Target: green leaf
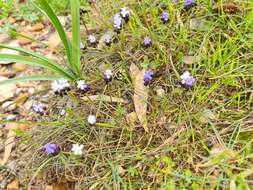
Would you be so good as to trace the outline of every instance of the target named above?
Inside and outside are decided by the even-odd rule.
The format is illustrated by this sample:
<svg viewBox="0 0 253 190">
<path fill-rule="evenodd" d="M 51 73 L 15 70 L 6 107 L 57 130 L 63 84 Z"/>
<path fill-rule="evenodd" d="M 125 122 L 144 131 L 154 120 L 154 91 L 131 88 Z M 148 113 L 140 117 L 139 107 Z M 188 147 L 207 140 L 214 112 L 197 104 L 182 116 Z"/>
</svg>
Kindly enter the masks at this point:
<svg viewBox="0 0 253 190">
<path fill-rule="evenodd" d="M 24 53 L 37 58 L 53 63 L 52 60 L 49 59 L 42 55 L 36 53 L 30 50 L 25 49 L 20 47 L 14 47 L 3 44 L 0 44 L 0 48 L 4 48 L 14 50 L 19 52 Z"/>
<path fill-rule="evenodd" d="M 0 54 L 0 60 L 7 61 L 15 62 L 19 63 L 24 64 L 46 68 L 61 75 L 62 76 L 71 80 L 75 79 L 75 77 L 71 74 L 69 73 L 63 68 L 59 65 L 49 62 L 48 61 L 34 58 L 20 55 L 2 54 Z"/>
<path fill-rule="evenodd" d="M 32 76 L 18 77 L 6 80 L 0 81 L 0 85 L 5 85 L 7 84 L 21 82 L 26 81 L 47 80 L 56 80 L 62 78 L 59 76 L 45 76 L 35 75 L 37 76 Z"/>
<path fill-rule="evenodd" d="M 72 48 L 73 64 L 76 72 L 80 77 L 80 71 L 81 67 L 80 60 L 80 4 L 79 0 L 71 0 L 71 6 L 72 24 L 72 39 L 73 39 L 72 44 Z"/>
<path fill-rule="evenodd" d="M 41 9 L 38 10 L 43 10 L 43 13 L 49 18 L 51 22 L 54 26 L 58 33 L 65 48 L 69 64 L 70 68 L 72 68 L 73 70 L 72 63 L 71 46 L 71 45 L 62 26 L 59 20 L 55 14 L 54 12 L 49 5 L 46 0 L 37 0 L 36 2 L 38 3 L 41 8 Z"/>
</svg>

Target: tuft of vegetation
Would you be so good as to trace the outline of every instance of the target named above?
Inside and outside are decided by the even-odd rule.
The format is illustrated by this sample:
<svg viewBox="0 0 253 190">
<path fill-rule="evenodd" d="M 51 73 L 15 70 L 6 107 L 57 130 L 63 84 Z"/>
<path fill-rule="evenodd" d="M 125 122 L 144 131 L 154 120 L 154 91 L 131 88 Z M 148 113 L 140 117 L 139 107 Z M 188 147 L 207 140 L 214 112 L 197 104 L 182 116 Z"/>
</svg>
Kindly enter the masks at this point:
<svg viewBox="0 0 253 190">
<path fill-rule="evenodd" d="M 193 6 L 186 8 L 183 2 L 145 0 L 141 1 L 131 0 L 124 1 L 104 0 L 92 2 L 88 10 L 83 13 L 81 19 L 86 28 L 87 33 L 79 34 L 79 8 L 77 0 L 71 0 L 71 7 L 73 40 L 71 47 L 64 34 L 60 32 L 67 54 L 70 72 L 57 67 L 60 75 L 64 74 L 67 79 L 77 79 L 81 75 L 92 88 L 85 95 L 72 86 L 65 96 L 52 96 L 47 110 L 48 115 L 41 116 L 31 124 L 38 126 L 28 133 L 18 132 L 28 146 L 21 159 L 27 161 L 24 176 L 33 176 L 30 182 L 41 176 L 49 182 L 57 182 L 63 179 L 75 184 L 73 189 L 159 189 L 163 190 L 190 189 L 236 189 L 241 190 L 253 188 L 252 137 L 253 73 L 252 62 L 253 2 L 245 1 L 229 4 L 221 0 L 217 2 L 200 0 Z M 133 63 L 141 70 L 153 70 L 154 74 L 152 82 L 145 87 L 147 108 L 147 131 L 134 116 L 135 109 L 133 101 L 135 87 L 130 67 Z M 91 34 L 100 39 L 108 31 L 114 31 L 113 16 L 126 6 L 130 9 L 129 22 L 122 22 L 121 30 L 114 33 L 113 42 L 108 46 L 100 42 L 91 44 L 87 43 L 88 48 L 79 53 L 80 38 L 88 39 Z M 48 4 L 43 0 L 38 0 L 41 7 L 51 19 L 58 31 L 62 30 Z M 61 149 L 57 155 L 49 155 L 41 148 L 48 143 L 54 143 Z M 196 79 L 193 86 L 185 86 L 180 77 L 187 70 Z M 110 82 L 102 80 L 101 70 L 112 69 L 114 78 Z M 83 154 L 74 155 L 70 146 L 74 144 L 84 145 Z M 92 126 L 87 120 L 89 114 L 96 114 L 97 122 Z M 147 46 L 142 45 L 145 37 L 152 38 L 152 43 Z M 169 14 L 169 19 L 160 20 L 163 13 Z M 37 56 L 41 61 L 37 65 L 49 61 Z M 112 101 L 115 97 L 124 99 L 120 102 Z M 35 61 L 23 57 L 25 61 Z M 60 114 L 63 109 L 66 113 Z M 92 99 L 96 94 L 98 98 Z"/>
</svg>

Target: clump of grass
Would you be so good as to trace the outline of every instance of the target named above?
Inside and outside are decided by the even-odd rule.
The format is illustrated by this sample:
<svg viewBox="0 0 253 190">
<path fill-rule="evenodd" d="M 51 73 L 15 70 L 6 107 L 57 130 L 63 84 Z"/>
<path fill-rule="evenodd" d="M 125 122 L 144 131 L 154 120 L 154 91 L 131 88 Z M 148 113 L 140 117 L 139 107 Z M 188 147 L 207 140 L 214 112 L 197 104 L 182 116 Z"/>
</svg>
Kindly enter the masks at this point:
<svg viewBox="0 0 253 190">
<path fill-rule="evenodd" d="M 32 139 L 30 145 L 23 157 L 28 157 L 27 174 L 33 173 L 35 178 L 40 171 L 48 181 L 56 181 L 63 178 L 71 182 L 75 181 L 76 189 L 224 189 L 235 186 L 239 189 L 252 189 L 252 121 L 252 68 L 251 64 L 252 54 L 251 38 L 252 26 L 252 2 L 241 2 L 239 6 L 244 7 L 244 11 L 231 14 L 224 12 L 215 13 L 212 9 L 212 2 L 198 1 L 196 6 L 186 11 L 181 3 L 159 2 L 146 0 L 142 2 L 130 1 L 125 2 L 106 0 L 92 5 L 93 9 L 86 17 L 90 18 L 86 24 L 94 27 L 99 31 L 113 30 L 112 16 L 118 12 L 120 7 L 128 6 L 132 12 L 128 23 L 123 25 L 122 29 L 110 47 L 96 48 L 90 47 L 83 52 L 84 60 L 82 74 L 93 89 L 84 95 L 71 90 L 65 97 L 54 97 L 50 103 L 49 117 L 40 118 L 39 126 L 32 131 Z M 132 102 L 133 88 L 130 80 L 129 69 L 130 63 L 135 63 L 141 68 L 148 68 L 155 72 L 154 81 L 149 85 L 148 112 L 149 133 L 145 133 L 142 127 L 137 124 L 133 126 L 127 122 L 127 115 L 135 110 Z M 82 97 L 95 94 L 102 94 L 114 97 L 121 97 L 128 100 L 127 104 L 98 101 L 84 101 Z M 190 89 L 183 88 L 180 84 L 180 77 L 187 69 L 196 79 L 194 87 Z M 42 146 L 49 142 L 57 143 L 62 151 L 56 156 L 48 156 L 41 150 Z M 104 82 L 101 67 L 112 69 L 115 76 L 120 75 L 108 83 Z M 76 143 L 83 144 L 84 148 L 82 156 L 71 155 L 71 145 Z M 165 10 L 169 10 L 170 18 L 167 24 L 162 23 L 160 16 Z M 97 125 L 91 125 L 87 124 L 87 117 L 94 113 L 97 117 Z M 153 45 L 149 47 L 142 47 L 144 36 L 151 36 Z M 185 55 L 199 57 L 188 66 L 184 62 Z M 164 88 L 165 94 L 161 97 L 157 96 L 155 90 L 158 86 Z M 60 117 L 58 107 L 66 110 L 66 114 Z M 197 21 L 197 27 L 192 26 Z"/>
</svg>

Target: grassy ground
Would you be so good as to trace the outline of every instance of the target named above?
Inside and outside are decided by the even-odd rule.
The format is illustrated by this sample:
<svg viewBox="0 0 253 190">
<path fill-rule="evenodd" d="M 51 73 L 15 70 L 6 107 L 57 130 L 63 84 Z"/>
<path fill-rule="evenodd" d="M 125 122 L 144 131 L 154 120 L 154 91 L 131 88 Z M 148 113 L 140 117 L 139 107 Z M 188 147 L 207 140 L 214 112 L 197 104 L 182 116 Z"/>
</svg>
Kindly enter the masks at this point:
<svg viewBox="0 0 253 190">
<path fill-rule="evenodd" d="M 113 30 L 112 25 L 113 15 L 119 11 L 121 7 L 128 6 L 131 10 L 130 22 L 124 25 L 122 30 L 111 47 L 93 48 L 88 47 L 83 53 L 83 72 L 87 82 L 92 85 L 92 91 L 88 94 L 103 94 L 128 100 L 128 104 L 119 104 L 101 101 L 83 101 L 80 94 L 70 92 L 67 97 L 52 97 L 50 117 L 43 117 L 39 127 L 32 131 L 32 139 L 26 138 L 33 143 L 24 155 L 29 160 L 27 166 L 27 174 L 36 176 L 41 171 L 45 173 L 44 177 L 50 181 L 65 179 L 76 182 L 75 189 L 157 189 L 165 190 L 182 189 L 253 189 L 252 136 L 252 78 L 253 74 L 252 61 L 252 46 L 253 2 L 247 1 L 237 1 L 234 5 L 220 10 L 218 6 L 222 1 L 212 4 L 212 1 L 197 1 L 197 6 L 187 11 L 183 9 L 183 2 L 173 4 L 168 1 L 161 1 L 145 0 L 141 1 L 131 0 L 123 1 L 103 0 L 92 6 L 84 7 L 91 10 L 84 17 L 85 22 L 98 38 L 107 30 Z M 131 125 L 127 122 L 127 115 L 135 110 L 132 102 L 133 88 L 129 72 L 130 63 L 134 63 L 140 68 L 148 68 L 155 71 L 155 80 L 149 87 L 148 108 L 148 123 L 149 133 L 145 132 L 139 124 Z M 56 156 L 50 158 L 41 152 L 40 147 L 49 141 L 60 145 L 62 152 Z M 197 79 L 194 88 L 188 90 L 181 87 L 179 77 L 187 69 Z M 85 144 L 84 154 L 79 158 L 69 154 L 72 143 Z M 101 68 L 111 68 L 115 75 L 112 82 L 106 85 L 102 79 Z M 86 118 L 91 113 L 95 113 L 100 124 L 93 126 L 87 125 Z M 160 16 L 164 9 L 170 11 L 170 21 L 164 25 L 160 20 Z M 144 36 L 150 36 L 153 41 L 152 47 L 148 48 L 141 47 Z M 157 87 L 165 89 L 165 94 L 161 97 L 154 92 Z M 60 116 L 57 111 L 63 108 L 67 111 L 66 116 Z M 185 64 L 185 58 L 193 59 L 192 63 Z M 87 39 L 87 34 L 82 34 L 83 39 Z"/>
</svg>

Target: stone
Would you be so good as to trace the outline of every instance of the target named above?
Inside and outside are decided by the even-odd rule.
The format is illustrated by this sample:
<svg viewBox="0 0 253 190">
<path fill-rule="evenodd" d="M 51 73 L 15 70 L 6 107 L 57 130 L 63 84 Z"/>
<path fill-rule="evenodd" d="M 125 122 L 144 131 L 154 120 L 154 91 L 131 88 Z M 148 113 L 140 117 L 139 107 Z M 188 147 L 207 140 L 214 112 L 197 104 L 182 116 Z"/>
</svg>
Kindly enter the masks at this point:
<svg viewBox="0 0 253 190">
<path fill-rule="evenodd" d="M 13 97 L 15 93 L 16 89 L 17 88 L 15 84 L 11 83 L 12 84 L 1 85 L 0 92 L 0 102 L 2 102 L 8 99 Z M 1 76 L 0 77 L 0 81 L 7 80 L 8 78 Z"/>
<path fill-rule="evenodd" d="M 37 32 L 42 30 L 43 28 L 44 30 L 44 25 L 41 23 L 36 23 L 36 24 L 32 26 L 32 31 Z"/>
<path fill-rule="evenodd" d="M 157 96 L 162 97 L 164 96 L 165 92 L 165 90 L 160 86 L 159 86 L 155 88 L 155 93 L 156 91 Z"/>
<path fill-rule="evenodd" d="M 52 33 L 49 37 L 48 42 L 49 49 L 50 48 L 54 49 L 56 48 L 60 48 L 62 43 L 60 38 L 57 32 Z"/>
<path fill-rule="evenodd" d="M 13 101 L 7 101 L 3 103 L 1 107 L 4 111 L 13 111 L 16 107 L 16 103 Z"/>
<path fill-rule="evenodd" d="M 5 33 L 1 33 L 0 36 L 0 43 L 5 43 L 11 39 L 9 35 Z"/>
<path fill-rule="evenodd" d="M 12 66 L 12 67 L 15 71 L 20 72 L 26 70 L 28 66 L 25 64 L 18 63 L 14 63 Z"/>
<path fill-rule="evenodd" d="M 9 184 L 7 186 L 6 190 L 19 190 L 19 181 L 16 179 Z"/>
<path fill-rule="evenodd" d="M 18 38 L 19 44 L 23 46 L 23 45 L 27 45 L 32 43 L 32 40 L 29 39 L 24 37 L 20 37 Z"/>
</svg>

